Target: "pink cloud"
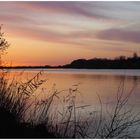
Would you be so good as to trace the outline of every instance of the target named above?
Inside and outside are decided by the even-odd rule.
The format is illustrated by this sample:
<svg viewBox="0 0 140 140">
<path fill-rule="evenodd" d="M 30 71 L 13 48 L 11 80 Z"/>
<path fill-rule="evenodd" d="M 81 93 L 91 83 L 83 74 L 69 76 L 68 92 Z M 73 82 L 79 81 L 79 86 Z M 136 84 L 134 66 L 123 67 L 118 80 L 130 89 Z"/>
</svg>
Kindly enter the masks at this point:
<svg viewBox="0 0 140 140">
<path fill-rule="evenodd" d="M 140 31 L 131 31 L 120 29 L 109 29 L 107 30 L 99 31 L 96 35 L 97 38 L 104 40 L 113 40 L 127 42 L 140 43 Z"/>
<path fill-rule="evenodd" d="M 75 2 L 49 2 L 51 1 L 47 2 L 43 2 L 35 1 L 33 2 L 12 2 L 11 5 L 16 8 L 17 8 L 17 7 L 21 9 L 21 10 L 24 9 L 31 11 L 38 12 L 57 13 L 58 15 L 58 13 L 74 15 L 90 18 L 95 19 L 111 20 L 115 19 L 113 18 L 98 12 L 95 7 L 89 7 L 89 4 L 86 2 L 79 2 L 81 3 Z"/>
</svg>

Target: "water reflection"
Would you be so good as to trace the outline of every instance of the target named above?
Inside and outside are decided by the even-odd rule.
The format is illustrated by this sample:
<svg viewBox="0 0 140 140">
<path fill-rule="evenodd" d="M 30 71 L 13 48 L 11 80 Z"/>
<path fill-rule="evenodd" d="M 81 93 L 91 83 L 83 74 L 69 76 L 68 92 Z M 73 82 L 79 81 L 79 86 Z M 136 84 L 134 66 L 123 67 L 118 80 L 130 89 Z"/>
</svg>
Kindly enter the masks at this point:
<svg viewBox="0 0 140 140">
<path fill-rule="evenodd" d="M 109 100 L 113 100 L 117 91 L 120 82 L 124 81 L 124 92 L 127 94 L 133 87 L 133 86 L 137 84 L 137 86 L 134 91 L 133 95 L 131 98 L 131 103 L 134 104 L 139 104 L 140 98 L 140 93 L 139 95 L 140 87 L 139 83 L 140 79 L 140 71 L 136 70 L 125 71 L 124 73 L 124 70 L 113 70 L 109 71 L 105 70 L 89 70 L 85 71 L 87 70 L 82 71 L 81 69 L 79 73 L 77 72 L 80 70 L 71 70 L 73 71 L 67 70 L 53 70 L 45 71 L 44 70 L 43 78 L 47 78 L 47 83 L 43 85 L 43 91 L 47 96 L 52 87 L 54 83 L 55 85 L 56 83 L 56 89 L 61 90 L 65 89 L 69 89 L 72 85 L 77 84 L 79 84 L 79 89 L 80 93 L 78 96 L 79 100 L 77 101 L 79 102 L 92 105 L 96 105 L 98 102 L 97 93 L 101 98 L 102 99 L 104 103 L 105 102 Z M 31 78 L 33 76 L 39 71 L 35 70 L 32 70 L 24 71 L 24 73 L 21 69 L 21 71 L 12 71 L 10 74 L 11 78 L 14 74 L 18 81 L 24 81 Z M 41 97 L 43 95 L 38 91 Z M 110 72 L 112 74 L 107 74 Z"/>
<path fill-rule="evenodd" d="M 49 71 L 44 71 L 43 75 L 39 78 L 47 79 L 47 82 L 40 87 L 34 94 L 34 95 L 31 100 L 36 100 L 36 101 L 44 99 L 47 99 L 51 94 L 55 87 L 56 90 L 59 91 L 65 90 L 61 92 L 59 100 L 55 100 L 55 101 L 52 108 L 51 109 L 52 112 L 55 112 L 59 110 L 59 113 L 62 114 L 64 103 L 66 103 L 66 100 L 69 95 L 68 94 L 74 86 L 74 89 L 78 87 L 78 92 L 76 92 L 76 104 L 77 114 L 81 115 L 82 120 L 85 120 L 91 116 L 95 114 L 100 114 L 101 104 L 102 102 L 102 109 L 104 110 L 108 109 L 109 111 L 113 111 L 112 110 L 115 105 L 117 98 L 117 93 L 122 94 L 123 94 L 124 98 L 128 94 L 132 92 L 131 98 L 130 99 L 124 109 L 128 110 L 127 109 L 133 106 L 134 110 L 134 114 L 138 112 L 139 112 L 140 102 L 140 93 L 139 95 L 140 87 L 139 83 L 140 81 L 140 72 L 136 71 L 136 76 L 135 74 L 135 70 L 130 72 L 126 72 L 127 74 L 128 75 L 124 74 L 124 71 L 114 71 L 110 71 L 111 73 L 110 75 L 108 71 L 97 71 L 93 70 L 93 73 L 91 70 L 86 72 L 86 70 L 78 72 L 80 70 L 64 71 L 58 71 L 60 70 L 54 71 L 53 69 L 52 73 L 49 69 Z M 13 71 L 9 73 L 9 79 L 13 79 L 13 75 L 18 81 L 18 82 L 22 81 L 22 82 L 26 81 L 37 74 L 39 71 L 35 70 L 36 71 L 32 70 L 28 71 Z M 107 113 L 103 111 L 103 118 L 107 118 Z M 30 112 L 34 109 L 32 107 L 32 109 L 28 111 Z M 31 113 L 27 113 L 27 118 L 28 116 Z M 60 119 L 60 115 L 56 120 Z M 56 119 L 53 119 L 54 123 Z"/>
</svg>

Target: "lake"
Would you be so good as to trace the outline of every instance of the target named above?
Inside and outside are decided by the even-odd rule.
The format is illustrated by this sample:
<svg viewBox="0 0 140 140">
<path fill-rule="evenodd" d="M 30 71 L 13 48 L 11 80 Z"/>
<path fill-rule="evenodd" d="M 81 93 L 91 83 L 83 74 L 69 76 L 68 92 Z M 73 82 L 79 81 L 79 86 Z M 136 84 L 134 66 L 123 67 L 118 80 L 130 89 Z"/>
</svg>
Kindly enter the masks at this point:
<svg viewBox="0 0 140 140">
<path fill-rule="evenodd" d="M 76 92 L 76 107 L 78 111 L 77 112 L 83 117 L 81 118 L 86 118 L 95 112 L 99 112 L 102 105 L 102 109 L 104 110 L 109 109 L 107 110 L 111 111 L 116 103 L 117 99 L 117 92 L 120 96 L 121 92 L 125 98 L 130 92 L 132 96 L 130 96 L 128 101 L 124 108 L 125 111 L 125 109 L 133 107 L 133 109 L 134 113 L 135 113 L 139 112 L 140 104 L 140 70 L 97 70 L 77 69 L 42 69 L 43 73 L 41 77 L 47 79 L 46 83 L 43 84 L 38 90 L 36 94 L 38 98 L 39 99 L 43 99 L 47 98 L 53 89 L 54 88 L 58 90 L 56 91 L 64 91 L 58 95 L 62 99 L 66 98 L 67 93 L 68 93 L 70 88 L 74 88 L 78 89 L 78 92 Z M 23 70 L 12 70 L 11 72 L 12 77 L 14 75 L 17 79 L 23 81 L 29 79 L 42 70 L 40 69 L 27 69 Z M 59 101 L 59 98 L 54 104 L 54 108 L 51 110 L 55 111 L 57 107 L 60 113 L 62 110 L 62 105 Z M 103 110 L 104 114 L 102 115 L 106 116 L 107 115 Z M 20 73 L 23 72 L 22 74 Z"/>
<path fill-rule="evenodd" d="M 133 94 L 134 103 L 139 105 L 140 97 L 139 99 L 140 93 L 139 95 L 140 87 L 140 83 L 139 85 L 140 79 L 140 70 L 97 70 L 77 69 L 27 69 L 23 70 L 13 70 L 12 72 L 12 76 L 14 75 L 21 78 L 21 80 L 29 79 L 39 72 L 40 71 L 44 72 L 43 73 L 42 77 L 48 80 L 47 81 L 45 85 L 45 86 L 47 90 L 51 89 L 54 84 L 55 84 L 56 89 L 60 90 L 67 89 L 71 88 L 74 85 L 78 84 L 78 88 L 80 92 L 81 98 L 86 104 L 94 104 L 94 103 L 97 99 L 97 93 L 102 99 L 107 100 L 112 97 L 116 95 L 117 90 L 122 81 L 123 83 L 124 81 L 124 92 L 126 93 L 130 91 L 133 87 L 133 86 L 137 84 Z M 23 72 L 22 74 L 20 73 Z"/>
</svg>

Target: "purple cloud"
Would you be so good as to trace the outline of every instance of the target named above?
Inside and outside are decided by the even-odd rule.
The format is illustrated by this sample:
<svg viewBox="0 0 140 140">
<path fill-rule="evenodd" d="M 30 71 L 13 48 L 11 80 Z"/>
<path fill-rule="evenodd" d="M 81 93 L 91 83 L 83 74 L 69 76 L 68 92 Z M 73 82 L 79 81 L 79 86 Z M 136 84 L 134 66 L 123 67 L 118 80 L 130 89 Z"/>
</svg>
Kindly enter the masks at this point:
<svg viewBox="0 0 140 140">
<path fill-rule="evenodd" d="M 107 30 L 99 31 L 96 35 L 97 38 L 105 40 L 113 40 L 127 42 L 140 43 L 140 31 L 132 31 L 117 29 L 109 29 Z"/>
<path fill-rule="evenodd" d="M 28 28 L 30 27 L 22 27 L 21 29 L 20 25 L 13 26 L 13 24 L 10 28 L 10 26 L 6 29 L 10 32 L 9 35 L 11 32 L 11 37 L 12 35 L 19 36 L 25 38 L 29 38 L 35 40 L 39 40 L 43 41 L 56 43 L 69 44 L 78 45 L 83 46 L 83 43 L 80 43 L 73 40 L 74 38 L 75 40 L 75 36 L 72 36 L 74 35 L 68 33 L 68 34 L 61 33 L 56 31 L 55 32 L 51 30 L 47 29 L 43 30 L 45 29 L 40 29 L 32 27 Z M 81 37 L 80 35 L 78 38 Z M 14 31 L 14 35 L 13 33 Z"/>
<path fill-rule="evenodd" d="M 23 9 L 30 10 L 28 11 L 41 12 L 45 12 L 58 13 L 74 15 L 82 16 L 87 18 L 98 19 L 109 20 L 113 20 L 114 18 L 108 16 L 103 14 L 104 13 L 99 13 L 99 12 L 96 7 L 96 4 L 94 7 L 92 4 L 92 7 L 89 3 L 85 2 L 60 2 L 62 1 L 58 2 L 52 2 L 48 1 L 50 2 L 13 2 L 10 4 L 14 7 L 17 7 Z"/>
<path fill-rule="evenodd" d="M 8 14 L 10 15 L 6 14 L 1 14 L 0 12 L 0 17 L 1 23 L 7 23 L 5 24 L 10 23 L 19 23 L 20 22 L 25 23 L 29 23 L 27 24 L 34 22 L 35 24 L 36 21 L 28 17 L 19 15 L 15 15 L 11 14 L 12 15 Z"/>
</svg>

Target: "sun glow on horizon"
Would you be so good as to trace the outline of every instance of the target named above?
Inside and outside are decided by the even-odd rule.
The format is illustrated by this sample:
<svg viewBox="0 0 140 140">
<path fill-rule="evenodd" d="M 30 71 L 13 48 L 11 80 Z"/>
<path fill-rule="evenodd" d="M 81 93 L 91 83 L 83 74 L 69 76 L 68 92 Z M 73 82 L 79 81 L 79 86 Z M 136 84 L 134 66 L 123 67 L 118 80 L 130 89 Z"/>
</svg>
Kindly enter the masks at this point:
<svg viewBox="0 0 140 140">
<path fill-rule="evenodd" d="M 1 2 L 0 15 L 1 23 L 5 25 L 2 28 L 5 33 L 5 37 L 11 45 L 8 50 L 6 55 L 3 56 L 5 61 L 6 65 L 20 66 L 27 65 L 35 66 L 36 65 L 62 65 L 67 64 L 76 59 L 84 58 L 89 59 L 97 57 L 98 58 L 114 58 L 121 55 L 128 56 L 132 56 L 133 52 L 137 52 L 139 56 L 140 50 L 139 46 L 140 42 L 140 36 L 139 21 L 140 17 L 139 13 L 140 9 L 140 2 L 129 3 L 123 2 L 80 2 L 75 2 Z M 127 9 L 123 8 L 127 6 Z"/>
</svg>

